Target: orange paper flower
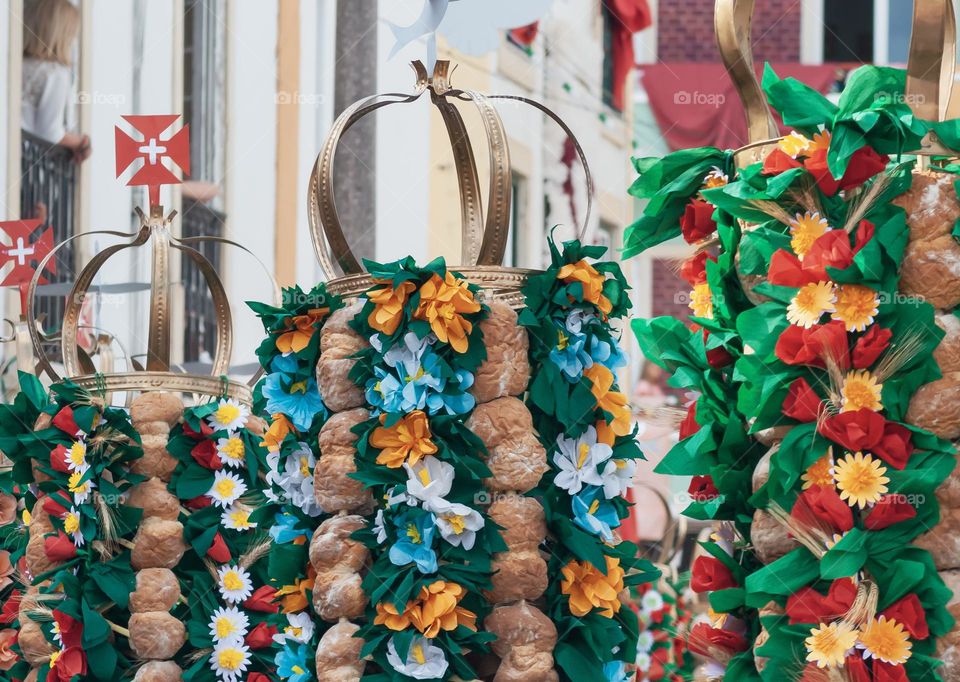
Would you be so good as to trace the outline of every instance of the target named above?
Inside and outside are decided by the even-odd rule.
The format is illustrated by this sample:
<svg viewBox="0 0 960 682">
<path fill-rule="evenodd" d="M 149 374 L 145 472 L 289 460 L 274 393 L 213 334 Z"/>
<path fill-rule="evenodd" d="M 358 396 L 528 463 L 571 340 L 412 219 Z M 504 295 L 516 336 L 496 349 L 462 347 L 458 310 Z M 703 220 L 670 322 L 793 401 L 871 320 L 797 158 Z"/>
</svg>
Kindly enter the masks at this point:
<svg viewBox="0 0 960 682">
<path fill-rule="evenodd" d="M 414 410 L 389 427 L 381 426 L 375 428 L 369 439 L 371 446 L 382 449 L 375 462 L 390 468 L 400 468 L 405 462 L 413 465 L 427 456 L 436 454 L 438 449 L 433 440 L 426 414 L 420 410 Z M 381 425 L 385 423 L 387 415 L 383 413 L 380 417 Z"/>
<path fill-rule="evenodd" d="M 466 590 L 458 584 L 439 580 L 422 589 L 416 598 L 409 602 L 401 615 L 392 603 L 377 603 L 376 610 L 375 624 L 382 624 L 395 631 L 401 631 L 411 625 L 427 638 L 436 637 L 440 631 L 454 631 L 460 624 L 476 632 L 476 614 L 458 605 L 466 594 Z"/>
<path fill-rule="evenodd" d="M 443 280 L 435 273 L 420 289 L 420 303 L 413 317 L 429 322 L 432 330 L 439 340 L 450 344 L 457 353 L 466 352 L 468 345 L 467 337 L 472 330 L 472 323 L 462 315 L 479 312 L 481 307 L 467 286 L 466 282 L 458 279 L 448 272 Z"/>
<path fill-rule="evenodd" d="M 566 283 L 580 282 L 583 286 L 583 300 L 593 303 L 606 315 L 612 311 L 612 303 L 603 293 L 603 286 L 606 278 L 585 260 L 581 260 L 576 263 L 564 265 L 557 274 L 557 278 Z"/>
<path fill-rule="evenodd" d="M 595 363 L 585 370 L 584 374 L 592 383 L 591 390 L 597 402 L 597 407 L 612 415 L 610 427 L 615 436 L 625 436 L 630 434 L 632 430 L 632 415 L 625 395 L 618 391 L 612 390 L 614 385 L 614 376 L 610 369 L 599 363 Z"/>
<path fill-rule="evenodd" d="M 306 593 L 313 590 L 316 577 L 312 567 L 311 568 L 306 579 L 297 579 L 294 584 L 281 587 L 276 593 L 276 597 L 283 597 L 280 601 L 281 607 L 281 612 L 285 614 L 294 613 L 298 613 L 308 608 L 310 604 Z"/>
<path fill-rule="evenodd" d="M 316 331 L 317 325 L 329 312 L 329 308 L 325 307 L 311 310 L 305 314 L 288 318 L 285 323 L 287 331 L 282 331 L 276 341 L 276 346 L 278 350 L 285 354 L 292 352 L 297 353 L 307 347 Z"/>
<path fill-rule="evenodd" d="M 276 413 L 271 416 L 273 420 L 269 428 L 263 435 L 262 447 L 266 447 L 269 451 L 274 452 L 279 450 L 283 441 L 293 428 L 291 423 L 283 413 Z"/>
<path fill-rule="evenodd" d="M 374 305 L 374 310 L 368 315 L 368 323 L 373 329 L 388 335 L 394 334 L 403 318 L 403 309 L 410 295 L 416 288 L 414 283 L 409 281 L 401 282 L 395 289 L 389 280 L 374 280 L 378 284 L 384 284 L 384 287 L 368 292 L 367 297 Z"/>
<path fill-rule="evenodd" d="M 594 608 L 600 608 L 599 614 L 611 619 L 620 609 L 619 593 L 624 590 L 624 571 L 619 565 L 619 559 L 606 556 L 607 573 L 605 575 L 590 563 L 571 560 L 561 571 L 563 577 L 561 585 L 562 594 L 569 595 L 570 612 L 577 617 L 587 616 Z"/>
</svg>

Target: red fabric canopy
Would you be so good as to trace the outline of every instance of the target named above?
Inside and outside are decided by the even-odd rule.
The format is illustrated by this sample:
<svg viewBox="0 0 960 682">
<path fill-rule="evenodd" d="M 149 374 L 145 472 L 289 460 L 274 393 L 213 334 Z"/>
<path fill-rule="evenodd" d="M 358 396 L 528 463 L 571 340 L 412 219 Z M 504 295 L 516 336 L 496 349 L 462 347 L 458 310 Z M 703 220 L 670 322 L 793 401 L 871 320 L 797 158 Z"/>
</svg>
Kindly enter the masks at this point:
<svg viewBox="0 0 960 682">
<path fill-rule="evenodd" d="M 633 34 L 652 25 L 652 15 L 647 0 L 603 0 L 610 14 L 612 23 L 613 81 L 612 101 L 614 107 L 619 110 L 623 109 L 625 96 L 626 80 L 635 63 L 633 40 Z"/>
<path fill-rule="evenodd" d="M 732 83 L 721 63 L 659 63 L 640 66 L 640 81 L 648 96 L 651 109 L 665 139 L 672 150 L 711 145 L 720 149 L 735 149 L 746 143 L 746 124 L 742 105 Z M 824 94 L 829 91 L 837 78 L 838 69 L 845 72 L 846 66 L 837 64 L 805 65 L 786 63 L 772 65 L 778 76 L 796 78 Z"/>
</svg>

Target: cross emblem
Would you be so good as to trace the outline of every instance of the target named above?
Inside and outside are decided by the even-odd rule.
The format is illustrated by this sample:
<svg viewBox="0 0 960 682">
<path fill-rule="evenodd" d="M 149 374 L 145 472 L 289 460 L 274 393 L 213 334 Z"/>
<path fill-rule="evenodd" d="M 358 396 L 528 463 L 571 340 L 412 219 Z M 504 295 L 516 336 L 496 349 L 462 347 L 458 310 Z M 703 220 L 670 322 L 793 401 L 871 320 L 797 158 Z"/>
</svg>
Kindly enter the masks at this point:
<svg viewBox="0 0 960 682">
<path fill-rule="evenodd" d="M 189 126 L 185 126 L 166 137 L 162 136 L 181 118 L 177 115 L 161 115 L 147 116 L 131 115 L 122 117 L 142 138 L 137 140 L 119 127 L 115 127 L 116 163 L 116 174 L 119 178 L 125 171 L 133 166 L 138 166 L 132 178 L 127 182 L 127 186 L 147 186 L 149 190 L 150 206 L 159 205 L 159 186 L 182 182 L 173 172 L 179 167 L 186 176 L 190 173 Z"/>
<path fill-rule="evenodd" d="M 16 248 L 7 250 L 6 252 L 8 256 L 16 258 L 20 267 L 26 264 L 26 256 L 34 255 L 35 251 L 35 247 L 26 247 L 24 241 L 24 237 L 17 237 L 17 243 Z"/>
<path fill-rule="evenodd" d="M 0 286 L 14 286 L 26 283 L 33 277 L 35 267 L 49 254 L 53 247 L 53 230 L 50 226 L 34 239 L 34 234 L 42 224 L 38 219 L 0 222 L 0 231 L 8 237 L 11 243 L 7 245 L 0 244 L 0 272 L 6 273 L 0 281 Z M 46 273 L 56 274 L 56 261 L 52 260 L 45 265 Z M 40 277 L 39 283 L 47 283 L 46 278 Z"/>
</svg>

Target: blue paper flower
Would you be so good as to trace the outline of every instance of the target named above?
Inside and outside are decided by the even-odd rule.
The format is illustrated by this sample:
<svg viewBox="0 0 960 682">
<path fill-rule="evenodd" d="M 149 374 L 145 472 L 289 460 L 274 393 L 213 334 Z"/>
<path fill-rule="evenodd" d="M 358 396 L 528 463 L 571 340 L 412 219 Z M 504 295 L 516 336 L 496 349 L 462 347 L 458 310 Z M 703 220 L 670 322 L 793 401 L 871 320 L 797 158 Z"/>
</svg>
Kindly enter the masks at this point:
<svg viewBox="0 0 960 682">
<path fill-rule="evenodd" d="M 276 517 L 274 523 L 269 532 L 274 541 L 279 544 L 285 544 L 290 543 L 300 537 L 310 537 L 311 532 L 306 529 L 296 527 L 300 520 L 293 515 L 286 512 L 283 512 Z"/>
<path fill-rule="evenodd" d="M 608 682 L 631 682 L 631 676 L 627 673 L 625 665 L 623 661 L 611 661 L 604 664 L 603 669 L 604 679 Z"/>
<path fill-rule="evenodd" d="M 416 355 L 407 355 L 403 361 L 390 368 L 374 367 L 374 377 L 368 380 L 365 390 L 367 401 L 376 408 L 389 413 L 407 413 L 414 410 L 425 410 L 432 414 L 443 410 L 450 414 L 464 414 L 474 407 L 474 398 L 466 392 L 473 382 L 473 375 L 463 370 L 458 371 L 452 378 L 448 378 L 449 373 L 439 356 L 427 345 Z"/>
<path fill-rule="evenodd" d="M 601 339 L 597 336 L 591 335 L 589 345 L 589 353 L 593 361 L 605 366 L 612 371 L 627 365 L 627 361 L 625 355 L 615 342 L 611 342 Z"/>
<path fill-rule="evenodd" d="M 277 654 L 274 661 L 277 666 L 277 673 L 280 678 L 285 679 L 289 682 L 308 682 L 313 679 L 307 664 L 308 648 L 306 644 L 301 644 L 292 650 L 289 640 Z"/>
<path fill-rule="evenodd" d="M 430 414 L 436 414 L 442 410 L 451 415 L 464 414 L 472 410 L 475 404 L 475 397 L 467 392 L 474 382 L 474 375 L 467 370 L 456 370 L 455 379 L 447 382 L 442 392 L 434 392 L 429 395 L 427 401 L 428 409 Z"/>
<path fill-rule="evenodd" d="M 598 535 L 607 542 L 613 542 L 613 534 L 612 529 L 621 526 L 619 517 L 613 504 L 606 500 L 603 495 L 603 489 L 596 486 L 589 486 L 580 493 L 572 498 L 572 507 L 575 523 L 591 534 Z"/>
<path fill-rule="evenodd" d="M 438 569 L 436 552 L 432 549 L 434 537 L 437 531 L 434 514 L 417 511 L 399 514 L 394 521 L 397 530 L 398 540 L 390 549 L 389 554 L 390 561 L 396 566 L 405 566 L 414 562 L 420 572 L 426 574 L 435 573 Z"/>
<path fill-rule="evenodd" d="M 317 414 L 326 413 L 315 379 L 311 377 L 294 382 L 294 374 L 297 370 L 297 361 L 294 355 L 275 357 L 271 364 L 271 374 L 267 375 L 262 388 L 263 395 L 267 402 L 266 406 L 269 413 L 284 413 L 297 429 L 303 431 L 308 431 Z"/>
<path fill-rule="evenodd" d="M 572 383 L 579 381 L 585 369 L 593 365 L 593 361 L 586 349 L 587 336 L 571 333 L 558 327 L 556 344 L 548 356 L 552 363 L 558 367 L 566 379 Z"/>
</svg>

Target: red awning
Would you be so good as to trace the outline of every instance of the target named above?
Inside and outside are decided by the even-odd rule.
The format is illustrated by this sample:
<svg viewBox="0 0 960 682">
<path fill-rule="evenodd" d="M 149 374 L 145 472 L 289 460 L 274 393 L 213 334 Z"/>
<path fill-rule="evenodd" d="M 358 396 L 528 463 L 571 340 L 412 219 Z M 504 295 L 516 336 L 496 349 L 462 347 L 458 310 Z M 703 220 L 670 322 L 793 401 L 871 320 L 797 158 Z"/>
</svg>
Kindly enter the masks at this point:
<svg viewBox="0 0 960 682">
<path fill-rule="evenodd" d="M 742 105 L 722 64 L 716 63 L 660 63 L 639 66 L 641 86 L 646 90 L 652 112 L 668 145 L 672 150 L 703 146 L 712 146 L 722 149 L 732 149 L 743 145 L 746 140 L 746 125 Z M 824 93 L 829 92 L 838 77 L 838 71 L 846 71 L 848 66 L 837 64 L 811 65 L 785 63 L 771 65 L 780 77 L 793 77 Z"/>
<path fill-rule="evenodd" d="M 652 25 L 652 15 L 647 0 L 603 0 L 611 17 L 613 64 L 612 98 L 614 107 L 619 110 L 623 109 L 626 84 L 626 80 L 635 63 L 633 40 L 634 34 Z"/>
</svg>

